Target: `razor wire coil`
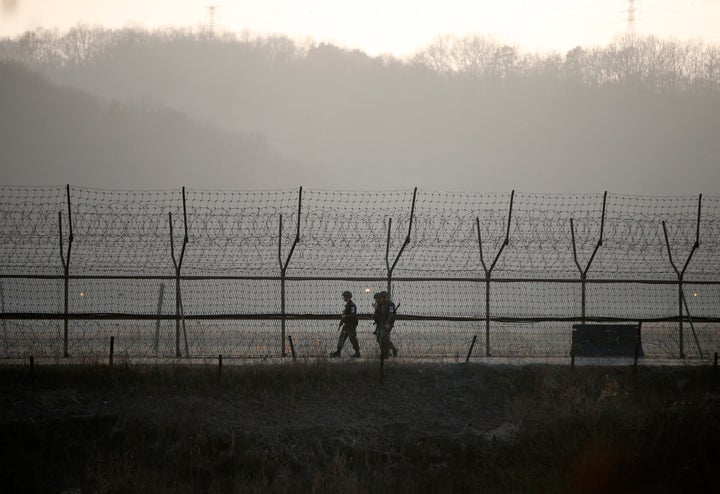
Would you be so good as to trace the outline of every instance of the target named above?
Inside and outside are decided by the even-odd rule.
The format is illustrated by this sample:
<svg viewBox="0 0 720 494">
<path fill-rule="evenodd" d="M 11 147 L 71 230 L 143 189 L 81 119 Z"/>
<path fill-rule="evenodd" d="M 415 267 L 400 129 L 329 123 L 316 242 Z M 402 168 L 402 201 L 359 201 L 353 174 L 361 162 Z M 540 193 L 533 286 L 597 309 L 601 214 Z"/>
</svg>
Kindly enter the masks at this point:
<svg viewBox="0 0 720 494">
<path fill-rule="evenodd" d="M 584 317 L 600 320 L 678 320 L 678 286 L 685 286 L 691 314 L 706 322 L 718 319 L 720 268 L 720 197 L 657 197 L 608 194 L 504 194 L 425 191 L 334 191 L 322 190 L 220 191 L 198 190 L 118 191 L 68 187 L 0 187 L 0 278 L 4 314 L 56 314 L 64 312 L 63 286 L 68 285 L 67 312 L 77 318 L 109 313 L 125 317 L 176 314 L 180 305 L 187 316 L 230 317 L 231 323 L 190 320 L 195 351 L 208 352 L 226 345 L 240 353 L 271 354 L 280 346 L 269 342 L 280 315 L 298 319 L 288 324 L 314 339 L 313 349 L 327 346 L 327 335 L 313 322 L 337 313 L 337 295 L 349 287 L 356 295 L 363 322 L 369 318 L 373 293 L 392 285 L 392 296 L 403 305 L 400 315 L 416 321 L 419 354 L 432 353 L 431 348 L 450 348 L 441 336 L 480 331 L 482 325 L 458 322 L 493 320 L 496 328 L 518 344 L 546 350 L 553 345 L 532 342 L 531 333 L 521 335 L 500 320 L 535 326 L 534 320 L 564 321 Z M 171 348 L 175 322 L 164 319 L 152 330 L 153 321 L 97 324 L 103 333 L 122 324 L 143 334 L 127 346 L 129 354 L 156 354 L 156 348 Z M 3 318 L 7 350 L 12 351 L 59 337 L 58 321 L 17 322 Z M 72 322 L 75 349 L 82 347 L 82 336 L 94 339 L 90 323 L 79 319 Z M 244 345 L 234 340 L 251 324 L 238 318 L 256 316 L 263 335 L 243 336 Z M 9 338 L 8 324 L 14 332 L 35 331 L 38 337 Z M 278 295 L 281 281 L 287 290 L 283 312 Z M 587 298 L 582 308 L 578 294 L 582 282 Z M 68 276 L 63 276 L 66 259 Z"/>
</svg>

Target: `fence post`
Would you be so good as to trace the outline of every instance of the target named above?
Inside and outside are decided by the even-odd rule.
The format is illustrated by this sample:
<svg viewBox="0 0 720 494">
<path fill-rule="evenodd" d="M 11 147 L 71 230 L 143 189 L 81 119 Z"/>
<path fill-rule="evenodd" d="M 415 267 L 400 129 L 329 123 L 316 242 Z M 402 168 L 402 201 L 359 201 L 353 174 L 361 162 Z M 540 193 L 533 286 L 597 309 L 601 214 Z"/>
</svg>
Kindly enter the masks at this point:
<svg viewBox="0 0 720 494">
<path fill-rule="evenodd" d="M 294 346 L 294 343 L 291 335 L 288 335 L 288 341 L 290 346 L 292 358 L 293 358 L 293 361 L 296 361 L 296 354 Z"/>
<path fill-rule="evenodd" d="M 388 230 L 386 246 L 386 252 L 385 259 L 387 271 L 387 288 L 388 294 L 392 295 L 392 274 L 402 254 L 411 241 L 411 234 L 417 194 L 417 187 L 415 187 L 413 191 L 413 195 L 409 220 L 408 231 L 403 243 L 396 256 L 392 265 L 389 262 L 389 254 L 391 235 L 392 218 L 388 218 Z M 378 334 L 382 337 L 380 338 L 381 368 L 381 377 L 382 375 L 383 361 L 387 353 L 387 349 L 383 348 L 382 328 L 378 328 Z"/>
<path fill-rule="evenodd" d="M 583 270 L 578 261 L 576 243 L 574 227 L 574 222 L 573 218 L 570 218 L 570 223 L 571 237 L 573 253 L 573 258 L 580 275 L 581 285 L 581 323 L 585 325 L 586 309 L 586 303 L 585 298 L 586 294 L 585 277 Z"/>
<path fill-rule="evenodd" d="M 477 334 L 476 333 L 473 337 L 468 353 L 466 357 L 466 361 L 464 362 L 468 363 L 472 353 L 477 338 Z"/>
<path fill-rule="evenodd" d="M 662 224 L 663 232 L 670 263 L 677 276 L 678 282 L 678 301 L 679 299 L 678 308 L 679 314 L 678 318 L 679 328 L 679 348 L 680 358 L 684 358 L 683 328 L 683 318 L 682 295 L 682 274 L 676 266 L 673 260 L 665 222 L 663 219 Z"/>
<path fill-rule="evenodd" d="M 702 194 L 700 194 L 698 200 L 698 205 L 696 229 L 696 240 L 683 266 L 682 270 L 678 269 L 673 259 L 665 221 L 661 221 L 667 250 L 670 263 L 677 276 L 678 282 L 678 305 L 679 339 L 679 344 L 680 358 L 685 358 L 684 347 L 683 322 L 683 303 L 684 299 L 683 282 L 685 273 L 693 255 L 700 245 L 699 238 L 701 217 L 702 199 Z"/>
<path fill-rule="evenodd" d="M 692 317 L 688 306 L 686 297 L 684 295 L 684 291 L 680 292 L 682 300 L 688 320 L 690 324 L 692 334 L 701 359 L 704 359 L 703 353 L 696 334 Z"/>
<path fill-rule="evenodd" d="M 182 306 L 181 291 L 181 282 L 180 278 L 183 259 L 188 241 L 187 222 L 185 188 L 183 185 L 182 190 L 182 195 L 184 226 L 184 234 L 180 257 L 176 259 L 174 247 L 174 238 L 172 218 L 172 212 L 169 212 L 169 222 L 170 236 L 171 256 L 175 270 L 176 292 L 176 312 L 175 316 L 176 326 L 176 357 L 181 357 L 180 344 L 180 327 L 181 321 L 184 336 L 186 352 L 186 357 L 189 356 L 189 352 L 185 322 L 184 311 Z"/>
<path fill-rule="evenodd" d="M 172 217 L 172 212 L 168 212 L 169 219 L 170 239 L 171 255 L 175 272 L 175 330 L 175 341 L 176 357 L 181 357 L 180 346 L 180 331 L 179 308 L 179 299 L 178 294 L 180 287 L 178 264 L 175 258 L 174 249 L 174 241 Z"/>
<path fill-rule="evenodd" d="M 387 270 L 387 289 L 389 295 L 391 293 L 392 285 L 392 269 L 389 263 L 389 253 L 391 234 L 392 219 L 391 216 L 388 220 L 388 229 L 386 245 L 386 252 L 385 259 Z M 386 356 L 386 350 L 384 347 L 383 329 L 380 324 L 376 329 L 378 336 L 378 341 L 380 348 L 380 385 L 383 381 L 384 367 L 384 360 Z"/>
<path fill-rule="evenodd" d="M 281 357 L 285 357 L 286 354 L 285 349 L 285 276 L 285 270 L 283 262 L 281 258 L 282 250 L 283 217 L 281 213 L 279 216 L 278 251 L 278 259 L 281 277 L 280 280 L 280 291 L 281 313 Z"/>
<path fill-rule="evenodd" d="M 476 217 L 476 224 L 478 239 L 478 243 L 480 260 L 485 276 L 485 295 L 486 331 L 486 353 L 489 352 L 489 347 L 487 344 L 487 339 L 489 339 L 489 326 L 490 300 L 489 296 L 490 286 L 490 274 L 485 262 L 483 254 L 481 233 L 479 217 Z M 468 357 L 469 359 L 470 354 L 469 352 Z"/>
<path fill-rule="evenodd" d="M 638 322 L 636 337 L 636 344 L 634 354 L 634 364 L 633 362 L 634 373 L 637 373 L 637 365 L 639 356 L 639 352 L 641 344 L 641 335 L 642 321 Z"/>
<path fill-rule="evenodd" d="M 603 202 L 601 220 L 601 224 L 599 238 L 584 270 L 580 265 L 577 254 L 576 241 L 574 227 L 574 222 L 573 218 L 570 218 L 571 237 L 573 250 L 573 255 L 574 261 L 579 271 L 581 283 L 581 321 L 584 325 L 586 321 L 586 288 L 587 274 L 596 255 L 603 242 L 604 226 L 606 207 L 607 191 L 605 191 L 603 197 Z"/>
<path fill-rule="evenodd" d="M 388 232 L 386 248 L 386 255 L 387 279 L 388 277 L 387 288 L 388 293 L 391 293 L 391 284 L 392 274 L 403 252 L 411 241 L 411 234 L 417 194 L 417 187 L 415 187 L 413 191 L 413 195 L 409 220 L 408 231 L 405 239 L 399 251 L 398 252 L 392 265 L 389 264 L 389 254 L 392 218 L 388 218 Z"/>
<path fill-rule="evenodd" d="M 479 219 L 477 216 L 476 221 L 478 236 L 479 251 L 481 264 L 485 273 L 486 293 L 485 301 L 486 309 L 486 315 L 485 319 L 486 327 L 486 356 L 491 356 L 490 349 L 490 294 L 491 278 L 492 272 L 504 249 L 509 243 L 509 239 L 513 206 L 514 200 L 514 190 L 511 191 L 510 201 L 506 231 L 506 236 L 489 269 L 485 262 L 483 254 L 482 243 Z"/>
<path fill-rule="evenodd" d="M 4 346 L 4 350 L 6 357 L 9 349 L 9 340 L 7 326 L 7 320 L 4 316 L 2 320 L 3 334 Z M 6 310 L 4 294 L 4 286 L 2 281 L 0 281 L 0 312 L 5 316 Z"/>
<path fill-rule="evenodd" d="M 68 216 L 69 233 L 67 254 L 65 257 L 63 246 L 62 216 L 61 212 L 58 212 L 59 232 L 59 241 L 60 253 L 64 274 L 64 332 L 63 353 L 64 357 L 69 357 L 68 343 L 69 337 L 69 270 L 73 239 L 74 239 L 71 209 L 70 188 L 68 183 L 66 189 Z"/>
<path fill-rule="evenodd" d="M 390 216 L 388 220 L 386 247 L 385 261 L 386 265 L 387 281 L 387 289 L 388 293 L 391 293 L 391 285 L 392 271 L 390 267 L 389 258 L 389 254 L 391 235 L 392 219 Z"/>
<path fill-rule="evenodd" d="M 287 353 L 285 349 L 286 329 L 286 288 L 285 284 L 286 280 L 286 271 L 295 249 L 300 240 L 301 213 L 302 201 L 302 185 L 299 189 L 298 200 L 297 222 L 296 235 L 285 262 L 282 261 L 282 214 L 280 214 L 279 223 L 278 248 L 278 259 L 281 275 L 281 357 L 285 357 Z"/>
<path fill-rule="evenodd" d="M 161 320 L 160 315 L 161 317 L 164 295 L 164 291 L 165 287 L 164 283 L 161 283 L 160 286 L 159 298 L 158 299 L 157 314 L 158 318 L 156 320 L 155 332 L 154 343 L 154 351 L 157 356 L 159 344 L 159 340 Z"/>
</svg>

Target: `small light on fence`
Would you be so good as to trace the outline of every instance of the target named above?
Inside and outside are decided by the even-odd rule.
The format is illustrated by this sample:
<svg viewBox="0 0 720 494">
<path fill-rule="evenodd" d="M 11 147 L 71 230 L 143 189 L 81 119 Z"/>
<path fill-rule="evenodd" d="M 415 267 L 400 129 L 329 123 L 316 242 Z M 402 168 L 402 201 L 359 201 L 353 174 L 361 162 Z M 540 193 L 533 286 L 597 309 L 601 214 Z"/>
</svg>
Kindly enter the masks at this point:
<svg viewBox="0 0 720 494">
<path fill-rule="evenodd" d="M 364 290 L 366 294 L 369 293 L 370 293 L 371 289 L 368 287 L 366 287 L 365 290 Z"/>
<path fill-rule="evenodd" d="M 693 293 L 693 297 L 698 297 L 698 292 L 696 291 L 694 292 Z"/>
<path fill-rule="evenodd" d="M 83 291 L 79 292 L 79 296 L 82 297 L 86 296 L 85 295 L 85 293 L 86 292 Z"/>
</svg>

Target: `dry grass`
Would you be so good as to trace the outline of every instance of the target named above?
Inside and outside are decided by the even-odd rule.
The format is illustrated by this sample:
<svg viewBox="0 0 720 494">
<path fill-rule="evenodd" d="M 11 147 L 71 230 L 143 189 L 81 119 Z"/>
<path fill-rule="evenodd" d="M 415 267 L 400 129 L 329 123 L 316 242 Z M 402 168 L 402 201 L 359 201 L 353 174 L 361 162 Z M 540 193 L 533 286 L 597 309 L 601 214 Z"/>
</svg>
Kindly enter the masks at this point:
<svg viewBox="0 0 720 494">
<path fill-rule="evenodd" d="M 629 368 L 534 366 L 503 366 L 388 363 L 383 384 L 379 384 L 377 362 L 329 362 L 321 360 L 298 363 L 225 367 L 220 381 L 216 367 L 142 366 L 37 366 L 33 385 L 27 368 L 0 367 L 2 462 L 2 484 L 5 492 L 311 492 L 326 493 L 405 492 L 643 492 L 718 491 L 716 468 L 720 454 L 720 394 L 713 387 L 713 369 L 706 367 L 641 368 L 636 376 Z"/>
</svg>

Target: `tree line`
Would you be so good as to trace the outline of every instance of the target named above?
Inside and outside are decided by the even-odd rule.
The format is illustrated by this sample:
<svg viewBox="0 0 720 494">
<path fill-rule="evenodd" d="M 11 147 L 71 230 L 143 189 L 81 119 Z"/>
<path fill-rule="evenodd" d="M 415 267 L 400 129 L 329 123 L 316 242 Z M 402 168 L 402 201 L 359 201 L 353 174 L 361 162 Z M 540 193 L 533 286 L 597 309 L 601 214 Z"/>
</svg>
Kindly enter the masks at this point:
<svg viewBox="0 0 720 494">
<path fill-rule="evenodd" d="M 577 46 L 566 53 L 530 53 L 479 33 L 462 37 L 447 35 L 437 37 L 427 46 L 419 48 L 412 56 L 400 59 L 387 55 L 374 58 L 380 64 L 426 69 L 446 77 L 466 77 L 480 79 L 544 79 L 573 81 L 592 86 L 627 83 L 657 90 L 701 88 L 714 91 L 720 90 L 720 46 L 696 40 L 682 41 L 650 36 L 619 36 L 609 45 L 586 47 Z M 13 39 L 7 38 L 0 40 L 0 57 L 44 68 L 100 63 L 104 60 L 116 60 L 133 53 L 140 47 L 152 46 L 170 53 L 192 47 L 191 53 L 215 53 L 209 63 L 227 63 L 244 56 L 259 56 L 277 63 L 312 59 L 317 53 L 328 49 L 328 45 L 311 41 L 298 42 L 282 35 L 259 37 L 244 33 L 196 31 L 184 29 L 147 30 L 134 28 L 114 29 L 78 26 L 66 32 L 38 29 Z M 372 58 L 359 51 L 333 47 L 348 62 L 371 63 Z"/>
<path fill-rule="evenodd" d="M 59 85 L 72 87 L 123 108 L 154 107 L 170 110 L 197 125 L 209 125 L 227 134 L 221 142 L 237 140 L 236 136 L 253 136 L 260 144 L 248 156 L 268 156 L 261 161 L 277 163 L 276 174 L 309 186 L 375 189 L 418 187 L 497 191 L 518 190 L 539 191 L 610 191 L 640 193 L 693 193 L 720 189 L 716 158 L 720 152 L 720 47 L 699 42 L 681 42 L 649 37 L 620 37 L 607 46 L 574 48 L 566 53 L 532 54 L 481 35 L 438 38 L 408 58 L 379 57 L 325 43 L 292 41 L 289 37 L 179 30 L 106 29 L 80 27 L 64 33 L 38 30 L 13 39 L 0 39 L 0 60 L 15 60 Z M 209 134 L 197 162 L 225 162 L 224 178 L 242 187 L 254 184 L 242 168 L 246 154 L 229 145 L 211 144 Z M 146 132 L 150 136 L 168 126 L 159 121 Z M 262 184 L 275 183 L 268 175 Z M 134 153 L 126 159 L 142 160 Z"/>
</svg>

